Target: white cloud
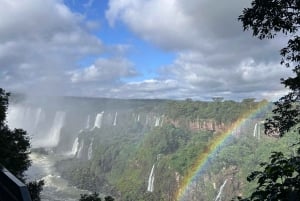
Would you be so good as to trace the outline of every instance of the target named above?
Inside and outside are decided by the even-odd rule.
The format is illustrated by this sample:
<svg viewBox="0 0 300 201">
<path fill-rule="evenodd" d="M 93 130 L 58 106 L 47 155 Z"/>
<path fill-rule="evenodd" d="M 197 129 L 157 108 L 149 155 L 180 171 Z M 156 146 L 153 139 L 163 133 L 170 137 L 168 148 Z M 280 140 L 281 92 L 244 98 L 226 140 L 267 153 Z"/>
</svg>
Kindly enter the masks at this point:
<svg viewBox="0 0 300 201">
<path fill-rule="evenodd" d="M 6 72 L 5 76 L 6 80 L 4 82 L 3 75 L 0 74 L 0 82 L 1 86 L 13 91 L 55 93 L 63 94 L 65 90 L 68 90 L 67 76 L 66 72 L 75 68 L 78 61 L 88 55 L 98 55 L 103 51 L 104 47 L 100 39 L 90 34 L 84 27 L 84 17 L 78 14 L 73 13 L 63 4 L 58 0 L 24 0 L 20 1 L 16 0 L 1 0 L 0 5 L 0 43 L 0 70 Z"/>
<path fill-rule="evenodd" d="M 71 77 L 71 81 L 75 83 L 80 82 L 96 82 L 100 83 L 107 82 L 114 82 L 118 80 L 123 77 L 128 77 L 136 75 L 136 71 L 133 68 L 133 64 L 127 60 L 123 59 L 98 59 L 95 63 L 88 67 L 71 72 L 70 71 Z"/>
<path fill-rule="evenodd" d="M 129 28 L 137 36 L 161 49 L 176 54 L 176 59 L 169 64 L 161 67 L 159 73 L 154 77 L 146 76 L 134 79 L 140 82 L 127 81 L 133 76 L 138 76 L 138 66 L 126 58 L 128 51 L 137 48 L 132 44 L 112 44 L 108 47 L 93 33 L 100 25 L 95 21 L 91 21 L 82 14 L 72 12 L 61 0 L 0 0 L 0 85 L 8 90 L 17 91 L 41 91 L 49 93 L 53 91 L 66 95 L 99 96 L 125 98 L 145 98 L 208 99 L 213 96 L 223 96 L 227 98 L 266 97 L 280 94 L 284 91 L 278 80 L 290 74 L 285 68 L 279 66 L 279 50 L 285 43 L 287 39 L 281 36 L 278 40 L 261 41 L 242 31 L 242 24 L 236 20 L 243 10 L 251 1 L 230 0 L 226 1 L 208 0 L 131 0 L 110 0 L 105 15 L 111 27 L 117 26 L 121 23 Z M 96 2 L 89 0 L 84 6 L 86 10 Z M 78 67 L 83 65 L 80 61 L 87 61 L 85 67 Z M 107 32 L 114 32 L 113 28 Z M 114 33 L 114 37 L 121 33 Z M 133 40 L 127 37 L 126 41 Z M 88 58 L 99 58 L 94 60 Z"/>
<path fill-rule="evenodd" d="M 200 98 L 209 94 L 212 96 L 222 94 L 230 98 L 238 98 L 251 96 L 260 97 L 264 97 L 264 94 L 276 93 L 277 90 L 282 90 L 279 79 L 290 74 L 289 70 L 279 66 L 279 51 L 286 40 L 283 36 L 276 40 L 259 40 L 252 37 L 250 32 L 243 32 L 242 23 L 237 20 L 243 9 L 250 5 L 250 0 L 245 1 L 235 0 L 226 1 L 208 0 L 192 0 L 188 1 L 180 0 L 121 0 L 110 0 L 106 16 L 112 27 L 119 22 L 126 24 L 130 29 L 143 39 L 155 44 L 159 47 L 165 50 L 177 53 L 177 57 L 172 64 L 163 67 L 161 71 L 161 79 L 172 79 L 177 80 L 180 84 L 176 95 L 181 94 L 183 98 L 187 95 Z"/>
</svg>

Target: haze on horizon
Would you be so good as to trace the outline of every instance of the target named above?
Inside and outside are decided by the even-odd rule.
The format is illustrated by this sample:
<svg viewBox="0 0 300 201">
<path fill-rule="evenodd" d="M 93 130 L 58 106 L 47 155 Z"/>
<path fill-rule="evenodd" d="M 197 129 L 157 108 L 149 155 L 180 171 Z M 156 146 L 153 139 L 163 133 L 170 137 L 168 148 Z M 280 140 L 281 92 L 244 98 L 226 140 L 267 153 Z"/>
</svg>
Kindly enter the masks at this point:
<svg viewBox="0 0 300 201">
<path fill-rule="evenodd" d="M 251 1 L 229 0 L 225 2 L 214 0 L 191 0 L 187 3 L 181 0 L 50 0 L 0 0 L 0 86 L 8 91 L 35 94 L 96 97 L 119 98 L 147 98 L 184 99 L 188 98 L 205 100 L 217 96 L 238 100 L 251 97 L 258 99 L 276 99 L 286 91 L 280 83 L 280 78 L 287 77 L 291 72 L 280 64 L 279 51 L 287 39 L 282 36 L 275 40 L 266 40 L 262 41 L 252 37 L 250 32 L 243 32 L 242 25 L 237 19 L 243 8 L 247 7 Z"/>
</svg>

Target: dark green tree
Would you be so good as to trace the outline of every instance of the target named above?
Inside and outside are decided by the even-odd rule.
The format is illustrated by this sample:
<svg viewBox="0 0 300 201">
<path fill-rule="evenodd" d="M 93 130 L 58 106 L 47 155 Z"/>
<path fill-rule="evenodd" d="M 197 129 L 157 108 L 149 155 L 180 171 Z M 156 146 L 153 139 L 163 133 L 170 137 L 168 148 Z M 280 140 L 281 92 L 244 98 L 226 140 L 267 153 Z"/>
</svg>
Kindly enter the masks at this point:
<svg viewBox="0 0 300 201">
<path fill-rule="evenodd" d="M 282 57 L 281 64 L 292 69 L 293 77 L 282 78 L 281 82 L 285 87 L 289 89 L 289 93 L 281 98 L 275 103 L 274 116 L 270 119 L 268 119 L 265 125 L 266 129 L 266 134 L 270 135 L 277 134 L 281 136 L 292 130 L 300 134 L 300 44 L 300 38 L 299 34 L 300 22 L 300 0 L 253 0 L 250 8 L 245 8 L 239 19 L 243 24 L 244 30 L 252 30 L 254 36 L 260 39 L 274 39 L 278 34 L 285 35 L 289 38 L 287 46 L 281 49 L 280 53 Z M 299 187 L 300 182 L 299 171 L 300 170 L 299 150 L 297 155 L 286 157 L 280 152 L 275 152 L 270 157 L 270 162 L 261 164 L 263 171 L 255 171 L 250 174 L 247 179 L 249 181 L 257 181 L 258 185 L 250 197 L 241 200 L 300 200 L 300 191 Z M 294 143 L 299 145 L 299 141 Z"/>
<path fill-rule="evenodd" d="M 114 201 L 114 198 L 110 196 L 107 196 L 103 199 L 106 201 Z"/>
<path fill-rule="evenodd" d="M 95 193 L 88 195 L 90 194 L 81 194 L 80 197 L 79 201 L 101 201 L 101 198 L 100 198 L 98 193 L 94 192 Z"/>
<path fill-rule="evenodd" d="M 1 87 L 0 90 L 0 167 L 4 167 L 7 169 L 19 179 L 25 183 L 24 172 L 28 169 L 31 164 L 29 157 L 30 152 L 29 150 L 30 146 L 30 142 L 29 138 L 24 130 L 20 129 L 16 129 L 12 130 L 8 128 L 6 121 L 6 117 L 8 106 L 8 98 L 10 94 L 5 92 Z M 40 201 L 40 193 L 42 190 L 44 183 L 43 181 L 35 182 L 29 182 L 27 185 L 33 201 Z"/>
</svg>

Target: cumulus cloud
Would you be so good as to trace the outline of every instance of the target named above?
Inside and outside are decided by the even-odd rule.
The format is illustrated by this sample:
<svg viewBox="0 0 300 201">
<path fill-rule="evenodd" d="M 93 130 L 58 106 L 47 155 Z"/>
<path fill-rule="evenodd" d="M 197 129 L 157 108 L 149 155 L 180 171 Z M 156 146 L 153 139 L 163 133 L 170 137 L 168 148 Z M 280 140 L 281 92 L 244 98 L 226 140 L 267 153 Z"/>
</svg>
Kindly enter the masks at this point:
<svg viewBox="0 0 300 201">
<path fill-rule="evenodd" d="M 177 57 L 172 64 L 162 67 L 161 72 L 161 77 L 165 79 L 174 79 L 181 83 L 178 91 L 182 91 L 182 96 L 189 95 L 199 97 L 209 94 L 213 96 L 221 94 L 231 98 L 252 96 L 257 97 L 263 97 L 270 92 L 274 93 L 282 88 L 279 83 L 279 79 L 290 74 L 288 70 L 279 66 L 279 51 L 287 39 L 283 37 L 276 40 L 264 40 L 262 41 L 252 37 L 250 32 L 243 32 L 242 23 L 237 20 L 238 16 L 242 13 L 243 8 L 248 7 L 251 1 L 232 0 L 228 1 L 206 0 L 192 0 L 188 1 L 180 0 L 122 0 L 121 2 L 117 0 L 110 0 L 106 16 L 111 26 L 115 26 L 119 22 L 126 24 L 131 30 L 144 39 L 167 51 L 171 51 L 176 53 Z"/>
<path fill-rule="evenodd" d="M 133 67 L 133 64 L 127 60 L 123 59 L 104 59 L 100 58 L 102 59 L 98 59 L 95 63 L 88 67 L 71 72 L 70 73 L 71 77 L 71 81 L 75 83 L 80 82 L 96 82 L 100 83 L 107 82 L 114 82 L 119 79 L 136 75 L 137 73 Z"/>
<path fill-rule="evenodd" d="M 167 52 L 176 55 L 175 59 L 168 64 L 160 67 L 158 72 L 155 76 L 145 75 L 131 79 L 135 76 L 140 76 L 139 71 L 144 66 L 138 66 L 126 57 L 129 50 L 134 50 L 134 44 L 111 44 L 107 46 L 95 33 L 95 29 L 99 29 L 99 23 L 88 20 L 84 14 L 75 13 L 60 0 L 0 0 L 0 47 L 0 85 L 11 91 L 41 91 L 49 93 L 54 91 L 64 95 L 95 96 L 126 98 L 145 98 L 208 99 L 213 96 L 222 96 L 232 99 L 239 99 L 249 97 L 266 98 L 283 93 L 283 88 L 279 83 L 280 78 L 290 75 L 289 71 L 279 65 L 279 50 L 286 42 L 287 38 L 281 37 L 277 40 L 260 40 L 253 38 L 249 32 L 243 32 L 242 25 L 237 19 L 243 8 L 248 6 L 251 1 L 230 0 L 226 1 L 208 0 L 130 0 L 109 0 L 105 16 L 112 29 L 106 32 L 113 32 L 120 24 L 127 26 L 130 31 L 134 32 L 133 37 L 138 37 Z M 93 0 L 89 0 L 86 4 L 80 5 L 86 10 L 97 3 Z M 119 36 L 115 32 L 112 36 Z M 126 37 L 127 42 L 132 40 Z"/>
<path fill-rule="evenodd" d="M 74 68 L 77 61 L 86 55 L 99 54 L 103 51 L 103 44 L 98 38 L 88 33 L 81 25 L 83 23 L 83 16 L 71 12 L 61 1 L 51 0 L 26 0 L 22 1 L 12 0 L 2 0 L 0 3 L 0 18 L 4 20 L 0 20 L 0 70 L 6 72 L 5 75 L 6 80 L 1 79 L 0 84 L 12 91 L 45 91 L 49 92 L 54 91 L 65 90 L 66 71 Z"/>
</svg>

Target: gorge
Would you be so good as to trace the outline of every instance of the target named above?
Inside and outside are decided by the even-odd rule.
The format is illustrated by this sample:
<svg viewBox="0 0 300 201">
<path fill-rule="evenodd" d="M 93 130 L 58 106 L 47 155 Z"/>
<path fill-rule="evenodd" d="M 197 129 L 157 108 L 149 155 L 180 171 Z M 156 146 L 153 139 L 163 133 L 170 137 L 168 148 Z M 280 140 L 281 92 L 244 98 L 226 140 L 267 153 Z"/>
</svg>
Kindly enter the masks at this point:
<svg viewBox="0 0 300 201">
<path fill-rule="evenodd" d="M 40 98 L 33 101 L 28 98 L 14 98 L 9 105 L 8 116 L 8 123 L 11 128 L 24 128 L 31 137 L 33 166 L 28 172 L 29 179 L 45 179 L 46 185 L 43 194 L 45 200 L 59 200 L 59 196 L 65 200 L 77 200 L 80 193 L 90 191 L 113 196 L 118 200 L 210 200 L 229 200 L 234 196 L 247 193 L 252 186 L 246 183 L 246 177 L 257 165 L 265 159 L 271 150 L 266 151 L 266 147 L 278 140 L 268 136 L 260 135 L 263 131 L 262 122 L 270 113 L 272 105 L 265 101 L 254 102 L 244 101 L 240 102 L 232 101 L 214 102 L 183 100 L 185 101 L 163 100 L 129 100 L 63 97 Z M 287 144 L 288 139 L 283 138 L 277 147 L 289 151 Z"/>
</svg>

